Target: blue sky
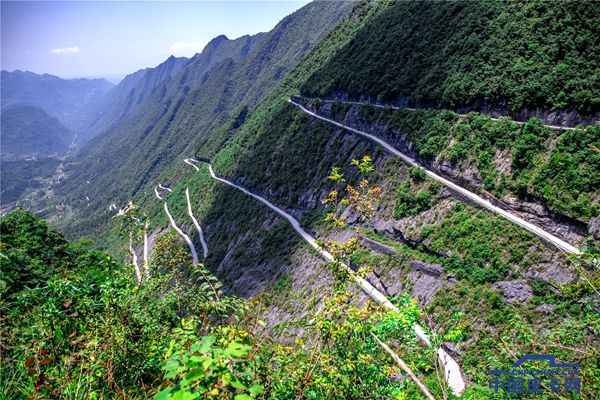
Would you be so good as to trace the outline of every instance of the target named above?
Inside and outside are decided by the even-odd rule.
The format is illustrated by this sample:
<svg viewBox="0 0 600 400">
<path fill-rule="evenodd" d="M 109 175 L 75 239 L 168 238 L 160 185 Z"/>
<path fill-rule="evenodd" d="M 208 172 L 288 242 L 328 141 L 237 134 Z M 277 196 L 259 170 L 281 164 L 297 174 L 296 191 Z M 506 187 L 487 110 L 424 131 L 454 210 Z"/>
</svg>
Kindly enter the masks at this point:
<svg viewBox="0 0 600 400">
<path fill-rule="evenodd" d="M 150 2 L 109 2 L 105 1 L 67 2 L 49 1 L 43 2 L 1 1 L 1 43 L 2 69 L 11 71 L 15 69 L 27 70 L 38 73 L 48 73 L 67 78 L 104 76 L 113 79 L 146 67 L 157 65 L 172 54 L 176 56 L 191 56 L 202 49 L 206 43 L 219 34 L 224 34 L 231 38 L 271 30 L 281 19 L 309 2 L 308 0 L 293 1 L 202 1 L 186 2 L 172 1 Z"/>
</svg>

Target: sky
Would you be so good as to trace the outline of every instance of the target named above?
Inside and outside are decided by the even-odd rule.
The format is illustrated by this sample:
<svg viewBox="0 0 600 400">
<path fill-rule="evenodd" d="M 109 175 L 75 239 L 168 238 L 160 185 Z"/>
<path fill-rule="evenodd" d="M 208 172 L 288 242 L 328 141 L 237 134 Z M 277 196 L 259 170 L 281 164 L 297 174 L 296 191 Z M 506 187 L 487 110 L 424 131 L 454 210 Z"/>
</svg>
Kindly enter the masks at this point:
<svg viewBox="0 0 600 400">
<path fill-rule="evenodd" d="M 129 1 L 125 2 L 99 1 L 46 1 L 32 2 L 2 0 L 1 5 L 1 70 L 26 70 L 38 73 L 48 73 L 65 78 L 84 77 L 105 77 L 113 81 L 142 68 L 158 65 L 171 55 L 190 57 L 199 52 L 214 37 L 223 34 L 232 39 L 245 35 L 269 31 L 283 18 L 309 2 L 308 0 L 271 1 L 165 1 L 155 2 Z"/>
</svg>

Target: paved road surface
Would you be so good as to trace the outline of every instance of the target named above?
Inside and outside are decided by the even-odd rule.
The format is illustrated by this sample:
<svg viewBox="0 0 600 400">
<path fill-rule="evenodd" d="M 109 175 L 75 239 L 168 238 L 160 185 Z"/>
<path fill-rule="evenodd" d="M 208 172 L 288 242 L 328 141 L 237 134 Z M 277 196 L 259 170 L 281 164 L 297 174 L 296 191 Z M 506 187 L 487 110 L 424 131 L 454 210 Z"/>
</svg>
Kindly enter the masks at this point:
<svg viewBox="0 0 600 400">
<path fill-rule="evenodd" d="M 208 247 L 204 237 L 203 232 L 200 225 L 194 215 L 192 210 L 189 192 L 189 188 L 186 188 L 186 194 L 187 208 L 188 214 L 192 220 L 195 227 L 196 227 L 203 250 L 203 258 L 206 259 L 208 255 Z"/>
</svg>

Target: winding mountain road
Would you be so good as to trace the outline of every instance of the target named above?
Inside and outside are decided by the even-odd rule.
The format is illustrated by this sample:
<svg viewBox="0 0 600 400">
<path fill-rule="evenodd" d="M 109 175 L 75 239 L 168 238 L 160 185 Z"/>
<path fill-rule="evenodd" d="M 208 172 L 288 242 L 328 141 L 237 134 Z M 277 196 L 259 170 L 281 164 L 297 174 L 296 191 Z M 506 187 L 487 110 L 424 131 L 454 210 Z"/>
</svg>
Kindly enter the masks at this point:
<svg viewBox="0 0 600 400">
<path fill-rule="evenodd" d="M 168 217 L 170 223 L 173 228 L 184 240 L 187 244 L 191 252 L 192 256 L 192 260 L 193 265 L 197 265 L 199 261 L 197 252 L 193 243 L 189 236 L 180 229 L 177 225 L 174 219 L 170 213 L 166 202 L 163 202 L 164 210 Z"/>
<path fill-rule="evenodd" d="M 155 196 L 156 196 L 158 200 L 162 201 L 163 199 L 159 192 L 157 187 L 155 185 L 154 190 Z"/>
<path fill-rule="evenodd" d="M 185 195 L 186 193 L 187 208 L 188 214 L 192 220 L 195 227 L 198 233 L 200 241 L 202 246 L 203 252 L 203 258 L 206 259 L 208 255 L 208 247 L 204 237 L 204 235 L 200 225 L 194 215 L 192 210 L 189 192 L 189 190 L 186 186 Z"/>
<path fill-rule="evenodd" d="M 160 183 L 159 182 L 158 188 L 162 189 L 163 190 L 168 191 L 170 194 L 172 191 L 173 190 L 169 188 L 164 186 Z"/>
<path fill-rule="evenodd" d="M 421 169 L 431 178 L 441 183 L 455 192 L 467 198 L 476 204 L 503 217 L 512 222 L 520 226 L 563 251 L 572 254 L 581 254 L 580 250 L 574 246 L 533 224 L 499 207 L 494 205 L 489 201 L 422 166 L 416 160 L 401 152 L 385 141 L 378 137 L 327 118 L 309 110 L 302 105 L 288 98 L 288 101 L 305 113 L 315 118 L 329 123 L 364 137 L 382 146 L 388 151 L 398 157 L 411 166 Z"/>
<path fill-rule="evenodd" d="M 309 100 L 316 100 L 325 103 L 338 103 L 355 105 L 366 106 L 370 106 L 385 109 L 401 110 L 416 111 L 420 109 L 423 110 L 428 110 L 428 108 L 420 108 L 404 107 L 396 106 L 389 104 L 385 104 L 365 102 L 345 100 L 335 100 L 303 97 L 304 99 Z M 501 121 L 506 118 L 510 118 L 510 121 L 522 126 L 527 122 L 514 120 L 507 116 L 503 117 L 493 117 L 488 114 L 484 114 L 494 121 Z M 558 125 L 544 124 L 542 125 L 546 127 L 555 130 L 574 130 L 580 128 L 574 127 L 567 127 Z M 452 112 L 462 118 L 468 117 L 468 114 L 460 113 L 453 111 Z"/>
<path fill-rule="evenodd" d="M 194 265 L 198 264 L 199 261 L 198 254 L 191 238 L 179 227 L 177 225 L 168 208 L 166 201 L 164 201 L 164 209 L 170 223 L 173 228 L 184 240 L 190 249 Z M 187 211 L 198 233 L 203 251 L 203 258 L 206 259 L 208 255 L 208 247 L 199 223 L 195 217 L 192 210 L 189 189 L 186 188 Z M 160 184 L 154 187 L 155 196 L 162 201 L 164 200 L 158 189 L 160 189 L 171 193 L 173 190 Z"/>
<path fill-rule="evenodd" d="M 257 200 L 287 220 L 298 234 L 328 262 L 334 262 L 335 260 L 331 253 L 321 247 L 313 237 L 301 227 L 300 223 L 291 215 L 262 197 L 228 180 L 217 176 L 214 172 L 211 165 L 208 164 L 209 173 L 212 178 L 218 181 L 236 189 Z M 466 386 L 458 363 L 441 347 L 437 351 L 438 358 L 444 369 L 445 379 L 454 394 L 459 395 L 463 393 Z M 382 293 L 374 287 L 366 280 L 359 276 L 346 264 L 340 263 L 343 268 L 347 269 L 354 280 L 365 293 L 380 305 L 389 310 L 395 312 L 399 312 L 398 308 Z M 413 329 L 418 339 L 426 346 L 431 347 L 432 345 L 428 336 L 420 325 L 414 324 Z M 183 161 L 189 165 L 195 168 L 196 172 L 200 170 L 195 164 L 200 162 L 192 158 L 188 158 Z"/>
</svg>

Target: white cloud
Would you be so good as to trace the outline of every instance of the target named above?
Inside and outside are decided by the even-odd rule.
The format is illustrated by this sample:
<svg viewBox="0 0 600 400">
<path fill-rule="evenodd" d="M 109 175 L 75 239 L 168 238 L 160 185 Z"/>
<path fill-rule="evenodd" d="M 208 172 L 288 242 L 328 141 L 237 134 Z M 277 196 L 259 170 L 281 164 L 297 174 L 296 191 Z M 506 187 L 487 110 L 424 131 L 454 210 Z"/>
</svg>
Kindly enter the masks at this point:
<svg viewBox="0 0 600 400">
<path fill-rule="evenodd" d="M 77 46 L 71 46 L 73 47 L 58 48 L 52 49 L 49 51 L 53 54 L 73 54 L 78 53 L 80 52 L 80 48 Z"/>
<path fill-rule="evenodd" d="M 176 42 L 171 45 L 169 49 L 169 53 L 173 55 L 180 56 L 190 56 L 195 54 L 201 52 L 205 45 L 205 42 L 187 42 L 179 41 L 181 42 Z"/>
</svg>

